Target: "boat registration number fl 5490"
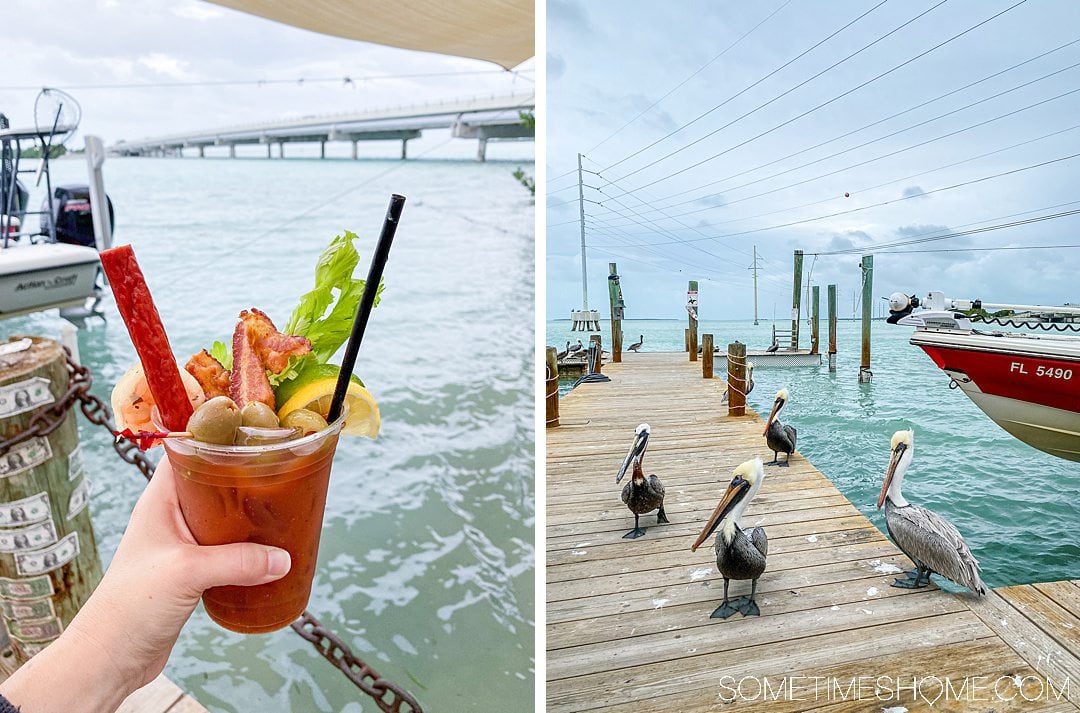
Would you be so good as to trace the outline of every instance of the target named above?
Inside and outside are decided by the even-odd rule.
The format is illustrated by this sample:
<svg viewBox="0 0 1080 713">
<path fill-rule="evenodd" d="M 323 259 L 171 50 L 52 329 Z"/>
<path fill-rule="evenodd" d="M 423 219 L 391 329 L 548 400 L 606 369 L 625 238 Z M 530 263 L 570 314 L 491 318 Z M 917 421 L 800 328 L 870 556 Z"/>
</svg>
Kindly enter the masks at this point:
<svg viewBox="0 0 1080 713">
<path fill-rule="evenodd" d="M 1058 367 L 1050 367 L 1042 365 L 1037 365 L 1034 370 L 1035 376 L 1052 378 L 1056 379 L 1069 380 L 1073 378 L 1073 369 L 1069 369 Z M 1028 365 L 1023 362 L 1011 362 L 1010 367 L 1010 372 L 1014 372 L 1026 375 L 1031 373 L 1028 368 Z"/>
</svg>

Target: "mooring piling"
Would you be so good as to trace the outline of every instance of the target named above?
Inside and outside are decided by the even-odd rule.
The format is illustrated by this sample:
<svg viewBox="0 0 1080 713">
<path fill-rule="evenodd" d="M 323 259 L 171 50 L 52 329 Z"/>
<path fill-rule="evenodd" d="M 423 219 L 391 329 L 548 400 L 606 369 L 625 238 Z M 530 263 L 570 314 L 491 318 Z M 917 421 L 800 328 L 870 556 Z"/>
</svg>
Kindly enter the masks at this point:
<svg viewBox="0 0 1080 713">
<path fill-rule="evenodd" d="M 621 324 L 623 317 L 625 306 L 622 295 L 620 280 L 617 270 L 617 264 L 613 262 L 609 264 L 609 274 L 608 279 L 612 344 L 612 363 L 621 363 L 622 342 L 623 336 Z"/>
<path fill-rule="evenodd" d="M 815 285 L 812 288 L 811 304 L 812 324 L 812 335 L 811 354 L 819 354 L 819 286 Z"/>
<path fill-rule="evenodd" d="M 794 250 L 794 257 L 793 282 L 793 297 L 791 317 L 792 328 L 791 329 L 791 346 L 792 350 L 798 350 L 799 344 L 799 335 L 801 311 L 801 288 L 803 261 L 804 254 L 802 250 Z"/>
<path fill-rule="evenodd" d="M 689 360 L 692 362 L 697 360 L 698 338 L 698 282 L 692 279 L 688 284 L 687 300 L 688 320 L 689 324 L 688 329 L 689 336 L 688 341 Z"/>
<path fill-rule="evenodd" d="M 836 343 L 837 321 L 837 292 L 835 283 L 828 285 L 828 327 L 829 333 L 828 356 L 828 369 L 830 373 L 835 373 L 836 369 L 836 354 L 837 350 Z"/>
<path fill-rule="evenodd" d="M 702 376 L 706 379 L 712 379 L 714 375 L 714 335 L 710 334 L 702 334 Z"/>
<path fill-rule="evenodd" d="M 728 345 L 727 360 L 728 408 L 728 416 L 745 416 L 746 395 L 746 345 L 737 341 Z"/>
<path fill-rule="evenodd" d="M 546 349 L 546 379 L 545 383 L 546 405 L 546 427 L 551 428 L 559 426 L 559 399 L 558 380 L 559 382 L 557 348 L 549 346 Z"/>
<path fill-rule="evenodd" d="M 873 282 L 873 255 L 864 255 L 861 262 L 862 280 L 862 312 L 861 316 L 862 336 L 861 362 L 858 378 L 858 383 L 869 383 L 872 379 L 872 373 L 870 369 L 871 347 L 872 290 Z"/>
</svg>

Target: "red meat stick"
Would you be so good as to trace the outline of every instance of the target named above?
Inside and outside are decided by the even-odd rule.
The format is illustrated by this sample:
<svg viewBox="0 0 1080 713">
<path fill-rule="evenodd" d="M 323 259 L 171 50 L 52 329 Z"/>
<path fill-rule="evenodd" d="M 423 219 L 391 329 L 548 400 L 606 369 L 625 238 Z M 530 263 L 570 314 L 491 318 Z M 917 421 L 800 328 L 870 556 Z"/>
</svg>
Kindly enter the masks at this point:
<svg viewBox="0 0 1080 713">
<path fill-rule="evenodd" d="M 100 252 L 100 259 L 111 286 L 117 306 L 142 364 L 148 386 L 156 404 L 164 427 L 171 431 L 183 431 L 193 410 L 161 320 L 132 249 L 128 244 Z"/>
</svg>

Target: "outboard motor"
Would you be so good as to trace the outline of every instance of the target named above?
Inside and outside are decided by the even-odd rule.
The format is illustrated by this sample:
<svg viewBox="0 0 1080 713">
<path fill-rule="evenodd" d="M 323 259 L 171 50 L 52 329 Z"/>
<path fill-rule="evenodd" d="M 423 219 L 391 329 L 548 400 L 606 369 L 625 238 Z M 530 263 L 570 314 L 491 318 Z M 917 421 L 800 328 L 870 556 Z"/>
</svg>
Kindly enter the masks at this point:
<svg viewBox="0 0 1080 713">
<path fill-rule="evenodd" d="M 50 223 L 54 221 L 56 228 L 56 238 L 58 242 L 91 247 L 96 247 L 93 225 L 89 188 L 85 185 L 65 185 L 54 188 L 53 215 L 49 214 L 47 197 L 42 206 L 41 234 L 50 235 Z M 110 223 L 115 227 L 113 204 L 111 198 L 107 197 Z"/>
</svg>

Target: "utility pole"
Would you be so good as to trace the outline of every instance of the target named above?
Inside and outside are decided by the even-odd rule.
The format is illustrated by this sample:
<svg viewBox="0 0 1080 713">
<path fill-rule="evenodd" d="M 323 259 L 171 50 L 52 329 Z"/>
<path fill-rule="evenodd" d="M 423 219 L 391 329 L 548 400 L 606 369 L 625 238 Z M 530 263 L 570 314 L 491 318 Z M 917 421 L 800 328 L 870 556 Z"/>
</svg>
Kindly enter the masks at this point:
<svg viewBox="0 0 1080 713">
<path fill-rule="evenodd" d="M 586 255 L 585 220 L 583 190 L 582 161 L 582 153 L 577 153 L 577 161 L 579 185 L 579 205 L 580 225 L 581 247 L 581 257 L 583 300 L 582 311 L 588 311 L 588 297 L 587 278 Z"/>
<path fill-rule="evenodd" d="M 791 313 L 791 348 L 796 351 L 799 346 L 799 331 L 801 316 L 801 302 L 803 255 L 803 250 L 794 250 L 793 291 L 793 301 Z"/>
<path fill-rule="evenodd" d="M 758 258 L 756 252 L 756 244 L 753 249 L 753 263 L 750 269 L 753 271 L 754 301 L 754 324 L 755 326 L 759 324 L 758 315 L 758 286 L 757 282 L 758 278 Z"/>
</svg>

